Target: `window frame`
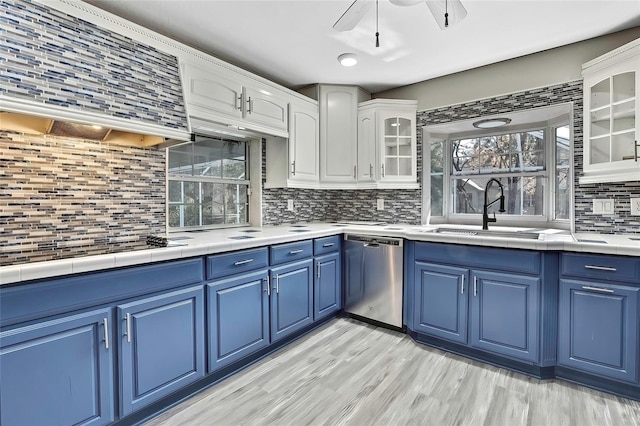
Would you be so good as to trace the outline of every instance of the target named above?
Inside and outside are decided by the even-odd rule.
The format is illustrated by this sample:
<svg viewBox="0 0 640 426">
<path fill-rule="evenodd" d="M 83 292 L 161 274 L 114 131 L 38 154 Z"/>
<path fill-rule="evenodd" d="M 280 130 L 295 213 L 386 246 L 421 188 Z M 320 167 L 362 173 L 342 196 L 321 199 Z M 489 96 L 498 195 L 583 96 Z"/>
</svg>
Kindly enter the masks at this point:
<svg viewBox="0 0 640 426">
<path fill-rule="evenodd" d="M 573 131 L 572 114 L 568 113 L 559 117 L 543 122 L 534 122 L 521 125 L 498 128 L 445 133 L 430 132 L 430 126 L 423 127 L 423 162 L 424 166 L 423 181 L 423 211 L 422 224 L 444 224 L 477 225 L 482 223 L 482 214 L 453 213 L 453 195 L 452 191 L 453 179 L 474 176 L 488 177 L 525 176 L 543 175 L 545 188 L 544 199 L 544 214 L 540 216 L 522 215 L 498 215 L 498 226 L 546 226 L 551 228 L 568 229 L 573 229 L 573 210 L 574 200 L 573 194 L 574 168 L 572 163 L 569 168 L 570 187 L 569 218 L 565 219 L 556 219 L 556 172 L 556 129 L 567 126 L 569 131 L 570 158 L 573 158 Z M 545 134 L 545 171 L 464 175 L 452 175 L 452 140 L 466 139 L 487 136 L 531 131 L 544 130 Z M 431 172 L 431 152 L 433 143 L 443 143 L 443 153 L 442 176 L 443 184 L 442 215 L 435 216 L 431 214 L 431 176 L 440 174 Z"/>
<path fill-rule="evenodd" d="M 191 141 L 173 145 L 166 148 L 166 201 L 165 205 L 166 219 L 166 226 L 167 232 L 179 232 L 199 230 L 220 229 L 250 226 L 252 209 L 252 191 L 253 183 L 251 177 L 253 174 L 252 170 L 251 140 L 235 140 L 209 136 L 194 135 Z M 228 223 L 174 227 L 170 226 L 169 219 L 169 211 L 171 206 L 180 205 L 184 211 L 184 199 L 180 202 L 173 202 L 170 200 L 169 193 L 170 182 L 190 182 L 197 183 L 200 194 L 202 194 L 202 183 L 224 184 L 241 185 L 246 186 L 246 199 L 245 206 L 246 212 L 245 217 L 246 221 L 239 223 Z M 245 155 L 245 179 L 233 179 L 203 176 L 194 176 L 175 174 L 170 173 L 170 164 L 169 157 L 171 148 L 186 145 L 193 145 L 203 140 L 197 138 L 209 139 L 222 142 L 243 143 Z M 199 210 L 199 223 L 202 223 L 202 212 L 203 204 L 198 202 Z M 223 217 L 226 219 L 227 214 L 223 212 Z M 184 213 L 182 213 L 180 218 L 184 218 Z M 184 198 L 184 189 L 182 193 Z M 193 161 L 191 165 L 193 168 Z"/>
</svg>

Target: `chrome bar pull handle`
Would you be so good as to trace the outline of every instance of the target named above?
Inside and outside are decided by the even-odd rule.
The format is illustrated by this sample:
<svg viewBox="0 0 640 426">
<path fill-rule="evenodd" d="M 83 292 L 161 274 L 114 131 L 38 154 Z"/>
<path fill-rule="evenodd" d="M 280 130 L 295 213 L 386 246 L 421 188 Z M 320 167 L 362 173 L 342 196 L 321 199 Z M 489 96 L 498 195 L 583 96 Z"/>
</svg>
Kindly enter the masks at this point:
<svg viewBox="0 0 640 426">
<path fill-rule="evenodd" d="M 600 292 L 607 293 L 614 293 L 614 290 L 605 288 L 594 287 L 590 286 L 582 286 L 582 289 L 587 290 Z"/>
<path fill-rule="evenodd" d="M 374 165 L 370 164 L 370 172 L 369 177 L 372 178 L 373 178 L 373 166 Z"/>
<path fill-rule="evenodd" d="M 127 313 L 125 317 L 126 325 L 126 330 L 127 342 L 130 343 L 131 341 L 131 314 L 129 313 Z"/>
<path fill-rule="evenodd" d="M 321 277 L 321 266 L 320 262 L 317 262 L 317 278 L 320 279 Z"/>
<path fill-rule="evenodd" d="M 324 249 L 325 248 L 334 246 L 334 243 L 325 243 L 327 244 L 323 244 Z"/>
<path fill-rule="evenodd" d="M 637 162 L 638 160 L 638 147 L 640 147 L 640 143 L 639 145 L 637 141 L 638 140 L 634 141 L 634 161 Z"/>
<path fill-rule="evenodd" d="M 385 167 L 384 163 L 382 163 L 381 168 L 381 172 L 383 179 L 385 176 Z"/>
<path fill-rule="evenodd" d="M 296 170 L 295 165 L 295 161 L 294 161 L 291 163 L 292 167 L 292 175 L 295 176 Z"/>
<path fill-rule="evenodd" d="M 602 271 L 616 272 L 617 270 L 616 268 L 612 267 L 601 266 L 591 265 L 584 265 L 585 269 L 597 270 Z"/>
<path fill-rule="evenodd" d="M 477 278 L 478 277 L 474 276 L 474 296 L 477 296 Z"/>
<path fill-rule="evenodd" d="M 109 350 L 109 336 L 108 323 L 108 319 L 105 317 L 104 319 L 103 317 L 104 336 L 105 349 Z"/>
<path fill-rule="evenodd" d="M 301 249 L 297 249 L 299 250 L 293 250 L 289 251 L 289 254 L 292 255 L 298 254 L 303 252 L 305 250 Z"/>
<path fill-rule="evenodd" d="M 252 98 L 250 97 L 249 96 L 247 102 L 248 104 L 247 114 L 251 114 L 253 109 L 253 105 Z"/>
<path fill-rule="evenodd" d="M 266 290 L 267 296 L 270 296 L 270 279 L 269 275 L 267 275 L 265 281 L 266 279 Z"/>
<path fill-rule="evenodd" d="M 353 176 L 355 180 L 357 177 L 357 167 L 355 164 L 353 167 Z"/>
<path fill-rule="evenodd" d="M 463 296 L 464 292 L 465 280 L 465 276 L 466 275 L 462 274 L 461 279 L 461 293 Z"/>
<path fill-rule="evenodd" d="M 241 95 L 237 97 L 236 108 L 237 110 L 241 110 L 242 108 L 242 95 Z"/>
<path fill-rule="evenodd" d="M 238 261 L 233 264 L 236 266 L 238 266 L 250 263 L 254 261 L 254 259 L 245 259 L 247 260 Z"/>
<path fill-rule="evenodd" d="M 276 293 L 279 293 L 279 275 L 276 275 L 276 285 L 275 290 L 276 288 Z"/>
</svg>

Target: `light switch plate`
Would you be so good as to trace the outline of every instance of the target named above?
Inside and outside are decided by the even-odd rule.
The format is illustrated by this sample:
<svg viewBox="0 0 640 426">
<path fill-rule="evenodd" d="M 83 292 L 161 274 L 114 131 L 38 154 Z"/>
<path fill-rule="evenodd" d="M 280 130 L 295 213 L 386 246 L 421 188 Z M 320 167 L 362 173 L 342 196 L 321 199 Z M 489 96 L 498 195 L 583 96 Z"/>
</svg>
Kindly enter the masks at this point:
<svg viewBox="0 0 640 426">
<path fill-rule="evenodd" d="M 384 199 L 382 198 L 378 198 L 377 201 L 377 210 L 384 210 Z"/>
<path fill-rule="evenodd" d="M 640 216 L 640 198 L 632 198 L 630 199 L 631 205 L 631 215 Z"/>
<path fill-rule="evenodd" d="M 294 201 L 290 199 L 287 202 L 287 210 L 289 211 L 293 211 L 294 209 Z"/>
<path fill-rule="evenodd" d="M 593 206 L 592 210 L 594 214 L 611 215 L 614 213 L 614 199 L 593 199 Z"/>
</svg>

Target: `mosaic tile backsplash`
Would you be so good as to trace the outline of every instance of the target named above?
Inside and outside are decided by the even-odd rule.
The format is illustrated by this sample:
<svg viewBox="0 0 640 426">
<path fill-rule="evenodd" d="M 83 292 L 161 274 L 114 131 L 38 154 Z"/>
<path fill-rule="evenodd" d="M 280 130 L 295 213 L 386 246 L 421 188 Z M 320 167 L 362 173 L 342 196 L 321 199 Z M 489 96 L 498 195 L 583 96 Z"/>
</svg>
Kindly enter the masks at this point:
<svg viewBox="0 0 640 426">
<path fill-rule="evenodd" d="M 146 248 L 146 235 L 165 233 L 165 151 L 152 148 L 127 147 L 92 141 L 49 136 L 28 135 L 0 130 L 0 266 Z"/>
<path fill-rule="evenodd" d="M 187 122 L 177 60 L 175 56 L 164 53 L 150 46 L 35 2 L 27 0 L 0 0 L 0 24 L 1 28 L 0 47 L 2 51 L 2 72 L 0 76 L 0 94 L 12 97 L 54 106 L 109 115 L 113 117 L 130 119 L 182 130 L 187 130 Z"/>
</svg>

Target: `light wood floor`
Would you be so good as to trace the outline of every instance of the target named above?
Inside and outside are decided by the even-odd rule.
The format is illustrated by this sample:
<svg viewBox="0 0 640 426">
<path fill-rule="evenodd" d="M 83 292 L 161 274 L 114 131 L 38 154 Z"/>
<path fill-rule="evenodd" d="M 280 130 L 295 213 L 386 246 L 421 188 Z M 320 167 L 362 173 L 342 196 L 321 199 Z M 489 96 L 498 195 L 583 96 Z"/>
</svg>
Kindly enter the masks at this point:
<svg viewBox="0 0 640 426">
<path fill-rule="evenodd" d="M 150 421 L 145 425 L 347 425 L 568 425 L 584 426 L 595 425 L 640 425 L 640 403 L 595 391 L 558 380 L 541 381 L 415 343 L 407 335 L 371 326 L 351 319 L 336 319 L 249 368 L 208 389 Z"/>
</svg>

